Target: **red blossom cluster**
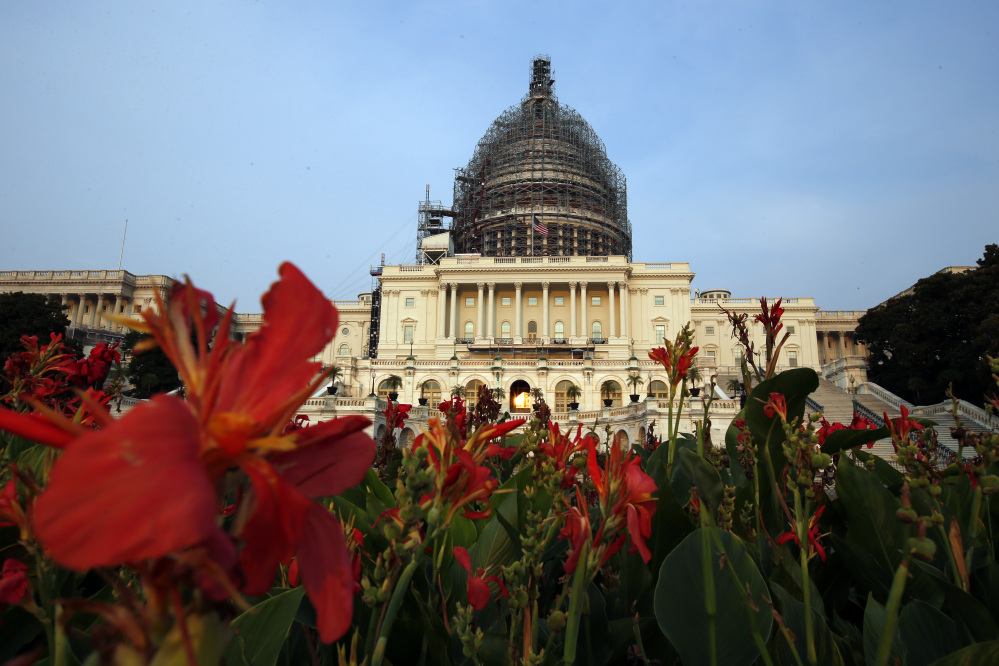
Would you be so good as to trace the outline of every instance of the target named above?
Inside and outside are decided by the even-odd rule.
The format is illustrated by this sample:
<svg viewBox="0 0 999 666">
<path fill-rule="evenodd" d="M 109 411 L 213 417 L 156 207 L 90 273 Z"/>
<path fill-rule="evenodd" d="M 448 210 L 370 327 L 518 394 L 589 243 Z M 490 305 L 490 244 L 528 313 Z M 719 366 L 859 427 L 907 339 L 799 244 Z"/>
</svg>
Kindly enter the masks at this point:
<svg viewBox="0 0 999 666">
<path fill-rule="evenodd" d="M 469 603 L 477 610 L 482 610 L 488 603 L 490 596 L 489 583 L 496 583 L 500 595 L 509 598 L 509 593 L 502 579 L 496 575 L 486 577 L 484 569 L 478 567 L 473 575 L 470 557 L 466 548 L 459 546 L 453 548 L 453 553 L 457 562 L 464 568 L 468 575 L 467 592 Z"/>
<path fill-rule="evenodd" d="M 567 508 L 563 515 L 566 523 L 559 536 L 569 542 L 569 556 L 564 568 L 567 573 L 573 573 L 578 565 L 580 556 L 586 552 L 588 572 L 594 575 L 627 540 L 630 544 L 629 552 L 638 552 L 646 563 L 652 557 L 645 540 L 651 535 L 651 519 L 657 510 L 653 494 L 656 490 L 655 482 L 642 470 L 640 460 L 630 452 L 624 453 L 616 443 L 611 446 L 602 469 L 599 465 L 594 447 L 588 448 L 587 469 L 596 488 L 602 519 L 594 534 L 584 497 L 577 485 L 576 492 L 576 504 Z"/>
<path fill-rule="evenodd" d="M 539 441 L 539 448 L 544 457 L 554 465 L 559 484 L 564 490 L 576 486 L 576 479 L 582 474 L 582 466 L 573 464 L 574 458 L 578 457 L 583 461 L 590 450 L 596 446 L 596 437 L 592 432 L 582 436 L 582 424 L 578 425 L 574 439 L 569 437 L 571 431 L 561 432 L 557 422 L 548 421 L 548 437 Z"/>
<path fill-rule="evenodd" d="M 845 425 L 838 422 L 830 423 L 824 417 L 820 420 L 821 426 L 816 432 L 818 439 L 818 444 L 820 448 L 828 436 L 834 432 L 842 430 L 873 430 L 879 428 L 873 421 L 854 412 L 853 417 L 849 425 Z M 874 441 L 867 443 L 868 450 L 873 447 Z"/>
<path fill-rule="evenodd" d="M 665 346 L 649 350 L 649 358 L 663 366 L 668 377 L 670 386 L 674 388 L 685 379 L 699 348 L 692 346 L 692 335 L 687 326 L 678 332 L 675 342 L 664 341 Z"/>
<path fill-rule="evenodd" d="M 0 413 L 0 428 L 63 449 L 51 472 L 48 487 L 34 500 L 32 531 L 54 561 L 75 571 L 132 564 L 141 572 L 157 569 L 156 581 L 176 581 L 161 573 L 173 566 L 179 575 L 188 571 L 213 597 L 226 590 L 258 596 L 272 587 L 278 565 L 296 556 L 304 585 L 317 613 L 317 627 L 324 642 L 338 639 L 350 625 L 354 576 L 343 529 L 336 517 L 312 498 L 336 495 L 361 480 L 374 459 L 374 442 L 362 431 L 370 422 L 362 417 L 343 418 L 306 428 L 286 429 L 297 409 L 327 379 L 313 359 L 332 337 L 339 319 L 335 308 L 296 267 L 287 262 L 279 268 L 281 278 L 263 298 L 264 325 L 241 345 L 230 340 L 231 308 L 221 319 L 212 296 L 189 283 L 175 285 L 156 309 L 145 310 L 135 327 L 153 338 L 177 369 L 186 387 L 186 399 L 160 394 L 95 432 L 49 413 L 46 425 L 36 415 Z M 226 531 L 217 520 L 219 507 L 228 504 L 226 488 L 240 488 Z M 91 377 L 114 351 L 104 347 L 89 365 L 77 367 L 81 377 Z"/>
</svg>

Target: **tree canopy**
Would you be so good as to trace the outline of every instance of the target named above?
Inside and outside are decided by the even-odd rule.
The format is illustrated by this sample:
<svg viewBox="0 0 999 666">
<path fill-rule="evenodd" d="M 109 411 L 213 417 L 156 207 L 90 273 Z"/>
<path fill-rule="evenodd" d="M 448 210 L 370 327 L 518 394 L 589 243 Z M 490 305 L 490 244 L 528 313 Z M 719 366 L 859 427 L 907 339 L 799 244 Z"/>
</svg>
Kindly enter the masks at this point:
<svg viewBox="0 0 999 666">
<path fill-rule="evenodd" d="M 999 357 L 999 245 L 989 244 L 975 268 L 962 273 L 937 273 L 918 281 L 911 293 L 893 298 L 867 312 L 859 321 L 857 335 L 868 347 L 868 375 L 870 380 L 914 403 L 934 403 L 943 399 L 948 386 L 952 383 L 955 396 L 976 404 L 982 404 L 984 394 L 995 391 L 986 356 Z"/>
<path fill-rule="evenodd" d="M 47 343 L 51 333 L 63 333 L 70 323 L 62 305 L 58 301 L 43 294 L 17 292 L 0 294 L 0 364 L 13 353 L 23 351 L 21 335 L 37 336 L 42 344 Z"/>
<path fill-rule="evenodd" d="M 133 387 L 129 392 L 130 396 L 143 399 L 148 398 L 157 393 L 167 392 L 179 387 L 181 383 L 177 370 L 158 346 L 140 353 L 133 353 L 127 371 L 128 378 Z M 122 344 L 123 351 L 131 352 L 137 343 L 147 336 L 135 331 L 129 331 L 126 335 Z"/>
</svg>

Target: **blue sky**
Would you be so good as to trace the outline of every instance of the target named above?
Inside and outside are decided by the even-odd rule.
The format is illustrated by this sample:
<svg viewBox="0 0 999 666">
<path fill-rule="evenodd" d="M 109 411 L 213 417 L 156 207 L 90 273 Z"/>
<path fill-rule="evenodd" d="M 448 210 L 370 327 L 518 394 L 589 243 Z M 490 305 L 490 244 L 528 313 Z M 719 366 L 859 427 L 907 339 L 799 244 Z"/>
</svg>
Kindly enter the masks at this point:
<svg viewBox="0 0 999 666">
<path fill-rule="evenodd" d="M 283 260 L 294 260 L 331 298 L 351 299 L 369 287 L 368 265 L 413 261 L 417 204 L 429 183 L 432 198 L 451 203 L 454 167 L 464 166 L 492 120 L 526 93 L 532 56 L 551 55 L 557 96 L 589 121 L 626 177 L 636 261 L 690 261 L 698 288 L 728 288 L 737 296 L 813 296 L 823 309 L 865 309 L 946 265 L 973 265 L 987 243 L 999 242 L 999 2 L 700 1 L 696 2 L 308 2 L 194 1 L 49 2 L 0 2 L 0 270 L 117 268 L 124 222 L 129 221 L 122 268 L 138 274 L 189 275 L 241 312 L 259 311 L 259 300 Z"/>
</svg>

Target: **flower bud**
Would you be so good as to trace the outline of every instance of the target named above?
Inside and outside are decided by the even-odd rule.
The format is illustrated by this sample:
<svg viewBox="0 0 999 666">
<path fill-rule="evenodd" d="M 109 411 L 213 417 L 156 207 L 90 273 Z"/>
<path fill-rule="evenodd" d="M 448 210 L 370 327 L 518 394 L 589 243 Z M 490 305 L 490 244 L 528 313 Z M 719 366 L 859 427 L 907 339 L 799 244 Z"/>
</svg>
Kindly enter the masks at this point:
<svg viewBox="0 0 999 666">
<path fill-rule="evenodd" d="M 816 453 L 811 456 L 811 465 L 813 469 L 824 469 L 832 462 L 832 455 L 825 453 Z"/>
<path fill-rule="evenodd" d="M 936 549 L 936 544 L 932 540 L 925 538 L 909 538 L 907 544 L 911 555 L 916 558 L 930 563 L 934 557 Z"/>
<path fill-rule="evenodd" d="M 896 513 L 896 518 L 904 524 L 910 524 L 916 521 L 918 517 L 916 511 L 910 508 L 900 508 Z"/>
<path fill-rule="evenodd" d="M 549 629 L 554 632 L 560 631 L 566 626 L 566 618 L 564 612 L 556 610 L 552 612 L 547 621 Z"/>
<path fill-rule="evenodd" d="M 979 479 L 979 484 L 984 494 L 989 495 L 995 494 L 999 489 L 999 476 L 991 475 L 983 476 Z"/>
</svg>

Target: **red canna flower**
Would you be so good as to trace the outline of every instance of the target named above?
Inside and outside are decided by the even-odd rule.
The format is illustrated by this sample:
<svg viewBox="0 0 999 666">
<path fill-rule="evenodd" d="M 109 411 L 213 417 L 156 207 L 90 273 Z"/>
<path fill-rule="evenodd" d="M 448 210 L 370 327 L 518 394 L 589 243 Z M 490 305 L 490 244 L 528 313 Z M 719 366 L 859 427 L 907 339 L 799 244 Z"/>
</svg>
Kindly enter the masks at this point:
<svg viewBox="0 0 999 666">
<path fill-rule="evenodd" d="M 573 464 L 573 459 L 579 454 L 586 455 L 588 450 L 596 445 L 595 436 L 589 433 L 582 437 L 582 424 L 578 425 L 575 438 L 570 440 L 568 432 L 562 433 L 557 422 L 548 421 L 548 438 L 540 441 L 541 452 L 554 463 L 556 473 L 559 477 L 559 482 L 562 488 L 567 489 L 575 485 L 576 479 L 582 470 Z M 541 462 L 541 457 L 537 457 L 537 461 Z"/>
<path fill-rule="evenodd" d="M 891 436 L 893 445 L 897 451 L 897 447 L 908 445 L 911 431 L 922 430 L 924 426 L 915 421 L 909 419 L 909 412 L 905 405 L 901 405 L 900 408 L 901 417 L 897 419 L 889 419 L 887 414 L 884 412 L 884 420 Z"/>
<path fill-rule="evenodd" d="M 603 470 L 598 466 L 595 449 L 591 448 L 588 454 L 587 466 L 597 491 L 601 512 L 604 517 L 604 538 L 608 539 L 625 527 L 628 539 L 631 545 L 629 552 L 638 551 L 646 563 L 652 556 L 645 541 L 651 534 L 651 519 L 657 510 L 653 494 L 656 490 L 655 482 L 641 469 L 640 460 L 633 456 L 632 452 L 622 453 L 621 447 L 615 443 L 611 447 Z"/>
<path fill-rule="evenodd" d="M 775 414 L 779 416 L 784 423 L 787 419 L 787 409 L 785 397 L 779 393 L 770 393 L 769 399 L 764 406 L 764 413 L 768 418 L 772 418 Z"/>
<path fill-rule="evenodd" d="M 27 566 L 18 560 L 8 558 L 0 571 L 0 604 L 8 604 L 15 605 L 19 604 L 28 596 L 29 586 L 27 575 Z"/>
<path fill-rule="evenodd" d="M 452 549 L 456 560 L 466 571 L 468 575 L 467 593 L 469 602 L 475 610 L 482 610 L 488 603 L 490 597 L 489 582 L 495 582 L 501 594 L 509 599 L 509 594 L 505 585 L 501 579 L 495 575 L 483 578 L 485 570 L 480 567 L 473 576 L 469 553 L 466 548 L 458 546 Z"/>
<path fill-rule="evenodd" d="M 158 395 L 102 429 L 71 438 L 52 470 L 49 486 L 35 501 L 35 533 L 57 563 L 79 570 L 158 558 L 196 545 L 231 540 L 239 544 L 238 563 L 242 591 L 254 595 L 266 592 L 273 582 L 278 564 L 296 555 L 306 590 L 317 611 L 320 636 L 327 643 L 340 637 L 350 624 L 353 581 L 341 523 L 313 498 L 338 494 L 361 480 L 374 458 L 374 442 L 361 431 L 370 421 L 361 417 L 338 419 L 285 434 L 284 429 L 299 406 L 327 379 L 313 359 L 331 338 L 337 326 L 337 311 L 296 267 L 287 262 L 280 267 L 281 278 L 263 298 L 265 324 L 242 345 L 229 342 L 230 309 L 221 321 L 212 296 L 188 283 L 176 286 L 156 311 L 145 311 L 139 329 L 151 334 L 174 364 L 185 383 L 187 402 L 173 396 Z M 215 489 L 234 473 L 244 475 L 251 485 L 234 511 L 231 536 L 222 532 L 216 521 L 219 501 Z M 20 434 L 38 430 L 37 420 L 0 424 Z M 217 324 L 218 328 L 210 352 L 207 345 Z"/>
<path fill-rule="evenodd" d="M 814 513 L 810 520 L 807 535 L 809 554 L 810 559 L 814 554 L 818 554 L 821 560 L 825 562 L 826 556 L 826 551 L 819 540 L 820 536 L 819 532 L 818 521 L 825 508 L 825 504 Z M 797 534 L 797 527 L 792 520 L 791 529 L 778 537 L 776 543 L 781 544 L 792 541 L 801 548 L 802 545 Z"/>
<path fill-rule="evenodd" d="M 434 491 L 421 498 L 421 504 L 426 511 L 433 505 L 446 507 L 444 525 L 448 524 L 459 509 L 463 509 L 463 516 L 474 519 L 491 516 L 491 506 L 487 501 L 498 484 L 490 468 L 484 466 L 485 459 L 496 455 L 509 458 L 517 448 L 498 446 L 495 441 L 524 423 L 524 419 L 518 419 L 477 429 L 466 439 L 461 439 L 461 432 L 456 428 L 445 428 L 438 418 L 432 417 L 429 421 L 427 430 L 417 438 L 414 448 L 427 446 L 429 463 L 437 470 L 436 486 Z M 472 508 L 475 503 L 482 503 L 484 508 L 478 512 Z"/>
<path fill-rule="evenodd" d="M 820 419 L 821 426 L 816 432 L 818 439 L 817 445 L 821 447 L 828 436 L 834 432 L 841 430 L 857 430 L 878 429 L 875 423 L 869 419 L 854 413 L 851 423 L 848 426 L 838 422 L 830 423 L 824 418 Z M 875 442 L 868 442 L 867 448 L 872 448 Z"/>
<path fill-rule="evenodd" d="M 691 346 L 693 338 L 690 329 L 686 326 L 678 332 L 674 343 L 668 340 L 664 342 L 665 346 L 652 349 L 649 353 L 650 359 L 662 365 L 666 372 L 671 386 L 676 387 L 686 378 L 688 371 L 699 348 Z"/>
<path fill-rule="evenodd" d="M 754 320 L 759 323 L 763 324 L 768 337 L 771 341 L 775 339 L 778 332 L 784 327 L 780 321 L 781 317 L 785 311 L 781 306 L 782 299 L 777 299 L 771 308 L 768 308 L 767 299 L 763 296 L 760 300 L 762 313 L 754 315 Z"/>
</svg>

